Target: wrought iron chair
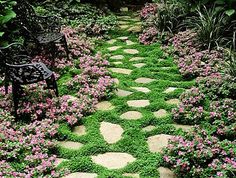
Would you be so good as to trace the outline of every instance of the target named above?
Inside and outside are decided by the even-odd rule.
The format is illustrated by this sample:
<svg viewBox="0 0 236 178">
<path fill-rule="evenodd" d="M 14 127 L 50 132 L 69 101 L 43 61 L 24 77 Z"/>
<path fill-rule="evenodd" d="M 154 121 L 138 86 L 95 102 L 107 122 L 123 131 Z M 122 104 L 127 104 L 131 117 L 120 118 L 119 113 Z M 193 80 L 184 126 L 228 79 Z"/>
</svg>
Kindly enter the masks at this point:
<svg viewBox="0 0 236 178">
<path fill-rule="evenodd" d="M 56 16 L 38 16 L 35 12 L 33 8 L 28 2 L 27 0 L 16 0 L 18 4 L 14 6 L 14 11 L 16 12 L 17 16 L 16 22 L 20 27 L 21 31 L 26 38 L 25 39 L 26 42 L 31 42 L 35 43 L 38 48 L 42 48 L 49 52 L 52 56 L 53 61 L 58 52 L 56 44 L 61 44 L 64 49 L 65 49 L 68 60 L 69 60 L 69 51 L 65 35 L 61 33 L 60 32 L 61 28 L 60 19 Z"/>
<path fill-rule="evenodd" d="M 56 96 L 58 96 L 58 89 L 56 81 L 53 72 L 47 68 L 45 64 L 41 63 L 32 63 L 30 58 L 22 45 L 18 43 L 13 43 L 6 47 L 4 47 L 0 48 L 0 60 L 3 65 L 5 74 L 5 91 L 7 95 L 8 91 L 9 82 L 13 83 L 12 84 L 12 90 L 14 106 L 14 111 L 16 118 L 17 116 L 18 104 L 23 92 L 22 85 L 26 85 L 40 82 L 41 81 L 46 81 L 47 85 L 47 89 L 53 89 L 55 92 Z"/>
</svg>

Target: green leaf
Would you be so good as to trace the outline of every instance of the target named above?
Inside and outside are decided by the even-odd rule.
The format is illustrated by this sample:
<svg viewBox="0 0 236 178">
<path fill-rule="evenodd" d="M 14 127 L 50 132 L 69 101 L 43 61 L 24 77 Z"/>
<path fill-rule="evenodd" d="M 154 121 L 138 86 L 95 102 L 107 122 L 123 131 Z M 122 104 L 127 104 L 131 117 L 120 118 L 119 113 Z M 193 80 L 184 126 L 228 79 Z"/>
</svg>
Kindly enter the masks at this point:
<svg viewBox="0 0 236 178">
<path fill-rule="evenodd" d="M 235 14 L 235 10 L 233 9 L 228 9 L 230 10 L 226 10 L 225 13 L 226 14 L 230 17 L 231 16 L 234 14 Z"/>
<path fill-rule="evenodd" d="M 4 34 L 4 32 L 0 32 L 0 36 L 1 38 Z"/>
<path fill-rule="evenodd" d="M 0 16 L 0 24 L 2 24 L 6 23 L 11 20 L 11 19 L 16 17 L 16 13 L 14 11 L 7 9 L 9 10 L 5 10 L 4 13 L 4 15 L 2 16 Z"/>
</svg>

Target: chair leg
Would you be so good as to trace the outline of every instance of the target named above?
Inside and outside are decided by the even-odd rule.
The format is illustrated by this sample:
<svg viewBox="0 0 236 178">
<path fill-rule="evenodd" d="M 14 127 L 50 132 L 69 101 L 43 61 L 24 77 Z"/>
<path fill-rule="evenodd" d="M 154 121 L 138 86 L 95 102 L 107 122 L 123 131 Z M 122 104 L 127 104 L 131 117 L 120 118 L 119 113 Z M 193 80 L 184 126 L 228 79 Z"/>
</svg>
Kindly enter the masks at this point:
<svg viewBox="0 0 236 178">
<path fill-rule="evenodd" d="M 52 76 L 53 88 L 57 97 L 59 97 L 58 85 L 57 84 L 54 73 Z"/>
<path fill-rule="evenodd" d="M 70 60 L 69 55 L 70 52 L 69 51 L 68 44 L 67 46 L 67 41 L 65 36 L 63 36 L 62 42 L 64 43 L 64 47 L 66 52 L 67 58 L 69 60 Z"/>
<path fill-rule="evenodd" d="M 18 91 L 17 91 L 20 87 L 20 86 L 13 83 L 12 86 L 13 99 L 14 105 L 14 114 L 15 118 L 18 118 L 18 114 L 17 113 L 19 101 Z"/>
<path fill-rule="evenodd" d="M 8 92 L 9 83 L 6 78 L 4 82 L 5 89 L 5 93 L 7 96 Z"/>
</svg>

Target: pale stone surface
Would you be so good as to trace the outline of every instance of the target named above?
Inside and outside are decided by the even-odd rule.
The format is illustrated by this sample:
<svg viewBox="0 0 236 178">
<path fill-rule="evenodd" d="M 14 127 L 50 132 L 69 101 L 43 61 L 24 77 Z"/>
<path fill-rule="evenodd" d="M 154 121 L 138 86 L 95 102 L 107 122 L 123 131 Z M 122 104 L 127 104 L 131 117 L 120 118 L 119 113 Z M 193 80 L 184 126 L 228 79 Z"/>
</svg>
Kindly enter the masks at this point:
<svg viewBox="0 0 236 178">
<path fill-rule="evenodd" d="M 138 26 L 142 25 L 142 22 L 136 22 L 135 24 Z"/>
<path fill-rule="evenodd" d="M 123 37 L 119 37 L 116 39 L 123 40 L 128 40 L 128 37 L 126 36 L 121 36 Z"/>
<path fill-rule="evenodd" d="M 166 89 L 163 93 L 170 93 L 176 90 L 178 88 L 172 87 L 170 87 Z"/>
<path fill-rule="evenodd" d="M 96 106 L 97 110 L 104 111 L 106 111 L 111 110 L 115 108 L 110 102 L 106 101 L 101 101 L 103 102 L 99 102 Z"/>
<path fill-rule="evenodd" d="M 113 44 L 118 41 L 115 39 L 110 39 L 112 40 L 108 40 L 107 43 L 109 44 Z"/>
<path fill-rule="evenodd" d="M 116 18 L 123 19 L 128 19 L 128 20 L 132 18 L 129 16 L 119 16 Z"/>
<path fill-rule="evenodd" d="M 114 55 L 116 56 L 111 56 L 110 59 L 119 60 L 125 59 L 124 58 L 124 56 L 122 55 Z"/>
<path fill-rule="evenodd" d="M 123 46 L 111 46 L 113 47 L 109 47 L 108 50 L 111 51 L 115 51 L 121 48 Z"/>
<path fill-rule="evenodd" d="M 170 69 L 172 67 L 161 67 L 161 69 L 166 70 Z"/>
<path fill-rule="evenodd" d="M 133 92 L 128 91 L 120 89 L 119 89 L 115 92 L 117 96 L 124 97 L 131 95 Z"/>
<path fill-rule="evenodd" d="M 129 23 L 130 22 L 124 21 L 119 21 L 118 24 L 121 25 L 125 25 Z"/>
<path fill-rule="evenodd" d="M 178 99 L 171 99 L 166 101 L 167 104 L 178 105 L 180 104 L 180 100 Z"/>
<path fill-rule="evenodd" d="M 120 25 L 120 28 L 122 29 L 126 29 L 130 26 L 128 25 Z"/>
<path fill-rule="evenodd" d="M 162 109 L 161 109 L 156 112 L 154 112 L 154 116 L 157 118 L 159 118 L 166 117 L 168 114 L 166 110 Z"/>
<path fill-rule="evenodd" d="M 113 79 L 115 83 L 115 84 L 119 85 L 119 79 L 115 78 Z"/>
<path fill-rule="evenodd" d="M 74 173 L 72 173 L 64 177 L 65 178 L 96 178 L 99 176 L 97 174 L 93 173 L 78 172 Z"/>
<path fill-rule="evenodd" d="M 100 127 L 100 131 L 102 135 L 103 136 L 105 141 L 110 144 L 113 144 L 120 140 L 122 137 L 122 135 L 124 131 L 121 126 L 117 124 L 113 124 L 108 122 L 102 122 Z"/>
<path fill-rule="evenodd" d="M 121 68 L 110 68 L 111 71 L 117 73 L 128 75 L 130 75 L 132 71 L 133 70 Z"/>
<path fill-rule="evenodd" d="M 77 126 L 73 129 L 73 133 L 77 134 L 75 135 L 81 136 L 86 134 L 86 127 L 82 125 L 81 126 Z"/>
<path fill-rule="evenodd" d="M 128 106 L 132 107 L 136 107 L 136 108 L 149 106 L 150 104 L 149 100 L 129 100 L 131 101 L 127 101 Z"/>
<path fill-rule="evenodd" d="M 122 12 L 128 12 L 128 7 L 121 7 L 120 10 Z"/>
<path fill-rule="evenodd" d="M 170 169 L 162 167 L 159 167 L 158 170 L 160 174 L 160 178 L 176 178 L 176 177 L 172 171 Z"/>
<path fill-rule="evenodd" d="M 120 117 L 121 119 L 132 120 L 137 120 L 142 118 L 143 117 L 142 113 L 141 113 L 137 111 L 129 111 L 125 113 L 123 113 Z"/>
<path fill-rule="evenodd" d="M 194 126 L 187 125 L 173 124 L 172 125 L 177 129 L 181 129 L 186 132 L 189 132 L 193 127 Z"/>
<path fill-rule="evenodd" d="M 75 150 L 79 149 L 84 145 L 78 142 L 68 141 L 62 141 L 64 142 L 59 142 L 59 146 L 63 147 L 64 148 Z"/>
<path fill-rule="evenodd" d="M 56 158 L 55 162 L 54 163 L 55 167 L 59 166 L 62 162 L 67 161 L 69 160 L 61 158 Z"/>
<path fill-rule="evenodd" d="M 129 164 L 130 163 L 134 162 L 136 159 L 131 155 L 127 153 L 111 152 L 107 152 L 107 153 L 96 155 L 98 156 L 92 156 L 92 161 L 95 163 L 105 167 L 109 169 L 119 169 L 123 168 Z"/>
<path fill-rule="evenodd" d="M 139 78 L 135 80 L 136 83 L 145 84 L 151 83 L 152 82 L 156 80 L 154 79 L 149 78 L 141 77 L 143 78 Z"/>
<path fill-rule="evenodd" d="M 134 49 L 125 49 L 124 52 L 128 54 L 138 54 L 140 52 L 138 50 Z"/>
<path fill-rule="evenodd" d="M 149 150 L 154 153 L 157 152 L 161 152 L 163 148 L 167 146 L 168 144 L 169 139 L 173 137 L 174 136 L 163 134 L 159 134 L 161 135 L 157 135 L 149 137 L 147 142 L 149 147 Z"/>
<path fill-rule="evenodd" d="M 142 57 L 134 57 L 129 60 L 130 61 L 137 61 L 144 60 L 146 58 Z"/>
<path fill-rule="evenodd" d="M 119 61 L 117 62 L 113 62 L 113 64 L 118 65 L 124 64 L 123 63 Z"/>
<path fill-rule="evenodd" d="M 134 67 L 140 68 L 146 65 L 145 63 L 140 63 L 136 64 L 133 64 Z"/>
<path fill-rule="evenodd" d="M 136 178 L 140 178 L 139 174 L 131 173 L 124 173 L 123 176 L 128 177 Z"/>
<path fill-rule="evenodd" d="M 142 131 L 147 132 L 149 132 L 155 129 L 157 127 L 150 125 L 145 127 L 142 129 Z"/>
<path fill-rule="evenodd" d="M 126 40 L 126 45 L 131 46 L 129 45 L 134 45 L 135 43 L 129 40 Z"/>
<path fill-rule="evenodd" d="M 134 26 L 128 29 L 127 31 L 131 32 L 138 33 L 142 31 L 141 25 L 138 25 Z"/>
<path fill-rule="evenodd" d="M 131 88 L 144 93 L 149 93 L 151 90 L 145 87 L 131 87 Z"/>
</svg>

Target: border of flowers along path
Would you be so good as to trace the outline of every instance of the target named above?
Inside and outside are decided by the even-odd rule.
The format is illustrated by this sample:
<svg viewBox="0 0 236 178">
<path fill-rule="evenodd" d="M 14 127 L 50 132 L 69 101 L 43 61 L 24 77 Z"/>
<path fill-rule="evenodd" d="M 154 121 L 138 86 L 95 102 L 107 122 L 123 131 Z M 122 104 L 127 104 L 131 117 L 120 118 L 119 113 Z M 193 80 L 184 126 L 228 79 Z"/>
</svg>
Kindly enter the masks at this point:
<svg viewBox="0 0 236 178">
<path fill-rule="evenodd" d="M 179 125 L 172 125 L 174 124 L 171 118 L 171 111 L 176 105 L 171 103 L 176 102 L 181 93 L 193 85 L 195 81 L 184 81 L 179 72 L 177 66 L 173 63 L 173 59 L 165 55 L 158 44 L 154 44 L 149 46 L 140 45 L 138 42 L 138 35 L 122 30 L 118 30 L 111 32 L 112 42 L 107 43 L 101 42 L 97 50 L 109 56 L 123 55 L 122 59 L 118 59 L 110 57 L 111 68 L 116 68 L 129 69 L 128 73 L 123 72 L 121 73 L 113 72 L 112 76 L 119 82 L 117 96 L 113 96 L 108 102 L 104 102 L 100 104 L 101 110 L 81 120 L 80 123 L 87 131 L 81 135 L 71 129 L 65 124 L 60 126 L 59 131 L 61 137 L 73 143 L 80 143 L 79 148 L 67 147 L 58 147 L 58 155 L 63 159 L 57 168 L 68 168 L 75 176 L 85 172 L 90 173 L 91 177 L 97 177 L 106 178 L 110 177 L 114 178 L 127 177 L 127 175 L 146 178 L 150 177 L 158 177 L 160 171 L 162 173 L 166 171 L 162 166 L 162 157 L 158 149 L 160 149 L 158 139 L 167 135 L 184 135 L 183 130 L 177 128 L 186 128 Z M 124 114 L 130 111 L 134 111 L 142 116 L 135 119 L 125 119 Z M 141 107 L 132 107 L 131 103 L 137 100 L 142 103 L 143 99 L 149 101 Z M 119 166 L 114 163 L 121 154 L 125 155 L 126 160 L 121 159 L 123 161 Z M 126 49 L 134 49 L 138 51 L 138 54 L 128 54 L 123 51 Z M 133 87 L 144 87 L 149 89 L 149 92 L 138 91 Z M 145 66 L 138 68 L 132 65 L 145 62 Z M 127 21 L 131 24 L 135 24 L 132 17 L 121 21 Z M 126 38 L 118 38 L 121 37 L 127 37 L 132 42 L 132 45 L 127 45 Z M 108 51 L 108 47 L 119 46 L 116 50 Z M 104 165 L 100 159 L 107 160 L 109 165 Z M 154 79 L 149 83 L 145 82 L 145 78 Z M 112 155 L 116 155 L 113 160 L 108 158 Z M 115 139 L 111 136 L 116 132 Z M 149 140 L 152 144 L 147 144 Z M 166 138 L 162 141 L 166 142 Z"/>
</svg>

